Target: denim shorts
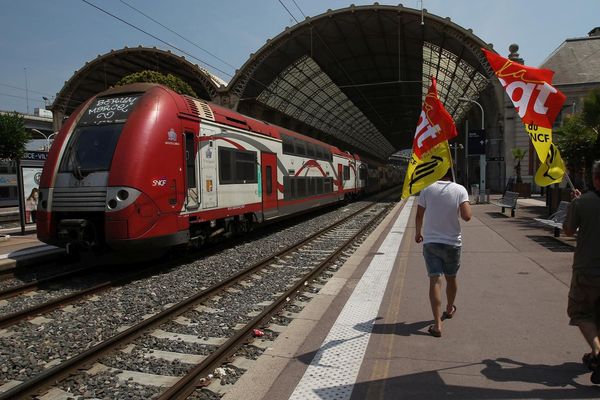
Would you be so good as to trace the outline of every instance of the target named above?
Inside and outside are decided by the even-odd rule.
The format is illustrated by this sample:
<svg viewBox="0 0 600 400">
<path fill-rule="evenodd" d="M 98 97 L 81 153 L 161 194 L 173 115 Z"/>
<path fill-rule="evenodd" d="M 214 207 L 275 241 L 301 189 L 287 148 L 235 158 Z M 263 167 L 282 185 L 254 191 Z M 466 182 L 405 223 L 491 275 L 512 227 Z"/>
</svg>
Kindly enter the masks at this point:
<svg viewBox="0 0 600 400">
<path fill-rule="evenodd" d="M 456 276 L 460 266 L 461 246 L 457 246 L 439 243 L 428 243 L 423 245 L 423 253 L 429 277 L 439 276 L 443 275 L 452 277 Z"/>
</svg>

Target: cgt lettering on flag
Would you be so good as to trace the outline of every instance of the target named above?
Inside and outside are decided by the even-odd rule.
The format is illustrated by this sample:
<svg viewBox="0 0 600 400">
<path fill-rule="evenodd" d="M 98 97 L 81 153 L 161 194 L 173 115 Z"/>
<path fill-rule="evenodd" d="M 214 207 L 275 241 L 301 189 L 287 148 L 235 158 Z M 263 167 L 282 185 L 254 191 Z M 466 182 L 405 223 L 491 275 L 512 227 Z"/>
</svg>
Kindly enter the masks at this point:
<svg viewBox="0 0 600 400">
<path fill-rule="evenodd" d="M 432 125 L 426 115 L 425 110 L 422 110 L 419 119 L 418 124 L 414 138 L 413 150 L 419 159 L 422 158 L 423 154 L 430 150 L 437 144 L 445 140 L 444 136 L 440 135 L 441 129 L 438 124 Z"/>
<path fill-rule="evenodd" d="M 544 162 L 549 153 L 552 140 L 552 126 L 566 99 L 562 93 L 551 85 L 554 72 L 547 69 L 540 69 L 522 65 L 485 49 L 482 49 L 497 78 L 512 102 L 516 111 L 523 122 L 533 144 L 540 161 Z"/>
<path fill-rule="evenodd" d="M 457 131 L 451 116 L 443 106 L 438 97 L 435 78 L 431 76 L 431 85 L 425 98 L 413 141 L 413 150 L 404 181 L 402 199 L 416 193 L 441 178 L 452 165 L 448 140 L 457 136 Z"/>
</svg>

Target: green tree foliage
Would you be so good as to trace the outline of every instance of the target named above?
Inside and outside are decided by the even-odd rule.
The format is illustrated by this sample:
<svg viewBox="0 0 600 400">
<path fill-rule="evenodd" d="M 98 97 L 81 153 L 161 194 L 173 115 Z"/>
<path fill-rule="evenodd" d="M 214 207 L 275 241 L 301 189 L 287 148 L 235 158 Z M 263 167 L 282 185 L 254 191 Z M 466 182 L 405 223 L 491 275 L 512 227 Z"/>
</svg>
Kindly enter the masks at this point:
<svg viewBox="0 0 600 400">
<path fill-rule="evenodd" d="M 0 114 L 0 159 L 16 160 L 21 158 L 25 151 L 26 142 L 30 139 L 30 133 L 25 129 L 23 116 L 15 112 L 12 113 Z"/>
<path fill-rule="evenodd" d="M 598 134 L 588 127 L 585 122 L 582 114 L 575 114 L 566 119 L 562 127 L 556 131 L 556 141 L 561 153 L 562 158 L 573 164 L 580 163 L 586 159 L 593 156 L 593 147 Z"/>
<path fill-rule="evenodd" d="M 138 83 L 142 82 L 147 83 L 155 83 L 162 84 L 177 92 L 178 93 L 188 95 L 194 97 L 198 97 L 190 85 L 177 76 L 170 74 L 165 75 L 159 72 L 147 70 L 128 75 L 122 78 L 115 86 L 120 86 L 133 83 Z"/>
<path fill-rule="evenodd" d="M 593 90 L 588 94 L 584 100 L 583 109 L 583 119 L 586 125 L 596 133 L 598 140 L 600 133 L 600 88 Z"/>
<path fill-rule="evenodd" d="M 522 183 L 521 168 L 521 162 L 527 152 L 527 150 L 519 148 L 514 148 L 510 150 L 512 154 L 514 159 L 515 165 L 514 167 L 516 176 L 516 183 Z"/>
<path fill-rule="evenodd" d="M 578 179 L 587 183 L 587 187 L 591 187 L 591 168 L 594 160 L 600 158 L 600 89 L 595 89 L 590 92 L 583 101 L 583 111 L 573 115 L 567 119 L 561 128 L 557 130 L 556 141 L 562 156 L 565 160 L 570 173 Z"/>
</svg>

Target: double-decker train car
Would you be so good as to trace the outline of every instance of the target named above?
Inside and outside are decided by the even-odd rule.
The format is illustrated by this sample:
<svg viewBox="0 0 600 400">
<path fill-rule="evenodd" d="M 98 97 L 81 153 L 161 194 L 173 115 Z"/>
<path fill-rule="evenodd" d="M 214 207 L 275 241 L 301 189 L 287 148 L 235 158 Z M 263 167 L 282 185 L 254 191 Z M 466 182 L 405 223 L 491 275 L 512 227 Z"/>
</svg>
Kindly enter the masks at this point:
<svg viewBox="0 0 600 400">
<path fill-rule="evenodd" d="M 382 187 L 382 165 L 373 166 L 359 157 L 317 140 L 277 126 L 250 118 L 223 107 L 176 93 L 163 86 L 154 84 L 133 84 L 107 90 L 88 100 L 75 111 L 56 137 L 42 173 L 37 218 L 38 237 L 41 241 L 68 248 L 78 246 L 125 251 L 165 248 L 190 242 L 201 243 L 215 237 L 249 230 L 255 224 L 337 202 Z M 371 181 L 370 175 L 373 169 L 377 170 L 379 179 Z"/>
</svg>

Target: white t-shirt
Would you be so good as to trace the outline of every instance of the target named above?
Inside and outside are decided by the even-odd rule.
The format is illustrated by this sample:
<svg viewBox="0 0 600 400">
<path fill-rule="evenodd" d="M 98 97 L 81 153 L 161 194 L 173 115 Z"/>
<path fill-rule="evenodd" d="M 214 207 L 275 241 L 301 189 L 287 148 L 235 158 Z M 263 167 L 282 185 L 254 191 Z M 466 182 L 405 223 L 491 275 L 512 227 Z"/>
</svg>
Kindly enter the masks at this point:
<svg viewBox="0 0 600 400">
<path fill-rule="evenodd" d="M 459 205 L 469 200 L 468 192 L 463 186 L 450 181 L 437 181 L 422 190 L 418 198 L 418 204 L 426 209 L 425 210 L 422 235 L 424 239 L 423 243 L 440 243 L 458 246 L 461 246 L 461 230 L 459 220 Z"/>
</svg>

